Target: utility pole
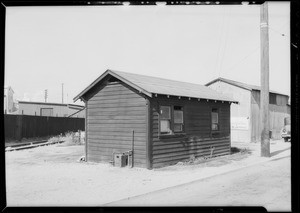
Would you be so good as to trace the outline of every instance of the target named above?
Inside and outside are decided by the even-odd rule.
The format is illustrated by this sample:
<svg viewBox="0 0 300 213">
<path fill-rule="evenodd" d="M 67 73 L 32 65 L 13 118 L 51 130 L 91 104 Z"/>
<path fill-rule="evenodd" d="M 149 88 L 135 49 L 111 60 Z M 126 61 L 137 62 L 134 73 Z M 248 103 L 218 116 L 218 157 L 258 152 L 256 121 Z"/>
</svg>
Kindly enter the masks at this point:
<svg viewBox="0 0 300 213">
<path fill-rule="evenodd" d="M 270 157 L 270 153 L 269 122 L 269 46 L 268 23 L 268 5 L 267 1 L 261 5 L 260 10 L 260 26 L 261 48 L 261 80 L 260 103 L 260 120 L 261 142 L 261 157 Z"/>
<path fill-rule="evenodd" d="M 45 104 L 47 102 L 48 92 L 47 88 L 45 91 Z"/>
<path fill-rule="evenodd" d="M 62 104 L 64 102 L 63 97 L 64 99 L 63 86 L 64 84 L 62 82 Z"/>
</svg>

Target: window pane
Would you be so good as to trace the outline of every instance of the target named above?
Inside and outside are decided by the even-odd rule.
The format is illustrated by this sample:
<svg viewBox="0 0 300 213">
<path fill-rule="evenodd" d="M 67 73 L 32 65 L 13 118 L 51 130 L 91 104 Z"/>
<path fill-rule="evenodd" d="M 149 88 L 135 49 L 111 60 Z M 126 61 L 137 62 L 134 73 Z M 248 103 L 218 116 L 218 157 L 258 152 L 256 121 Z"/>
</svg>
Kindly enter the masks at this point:
<svg viewBox="0 0 300 213">
<path fill-rule="evenodd" d="M 168 106 L 161 106 L 160 109 L 160 114 L 161 114 L 160 118 L 163 119 L 170 119 L 170 107 Z"/>
<path fill-rule="evenodd" d="M 218 130 L 218 124 L 212 124 L 212 130 Z"/>
<path fill-rule="evenodd" d="M 183 123 L 183 111 L 175 110 L 174 111 L 174 123 L 181 123 L 179 124 Z"/>
<path fill-rule="evenodd" d="M 216 112 L 217 114 L 218 110 L 217 108 L 216 108 L 212 108 L 212 112 Z"/>
<path fill-rule="evenodd" d="M 174 132 L 179 132 L 183 130 L 182 125 L 183 124 L 174 124 Z"/>
<path fill-rule="evenodd" d="M 160 123 L 160 132 L 163 133 L 171 133 L 170 125 L 170 121 L 168 120 L 161 120 Z"/>
<path fill-rule="evenodd" d="M 218 123 L 218 113 L 214 112 L 212 112 L 212 123 Z"/>
</svg>

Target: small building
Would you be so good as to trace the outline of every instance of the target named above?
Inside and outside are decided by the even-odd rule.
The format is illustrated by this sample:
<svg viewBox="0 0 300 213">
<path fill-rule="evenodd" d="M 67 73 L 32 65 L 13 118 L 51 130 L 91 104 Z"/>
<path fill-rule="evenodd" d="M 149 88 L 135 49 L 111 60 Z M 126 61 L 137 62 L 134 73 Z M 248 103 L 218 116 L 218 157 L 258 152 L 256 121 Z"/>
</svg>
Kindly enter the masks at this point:
<svg viewBox="0 0 300 213">
<path fill-rule="evenodd" d="M 218 78 L 206 84 L 210 88 L 222 93 L 237 100 L 239 102 L 238 106 L 237 104 L 231 105 L 231 141 L 252 142 L 260 142 L 260 137 L 261 137 L 259 128 L 260 124 L 260 87 L 239 82 L 223 78 Z M 285 94 L 282 94 L 272 90 L 270 90 L 269 97 L 269 109 L 271 138 L 276 139 L 280 139 L 281 137 L 280 132 L 284 125 L 284 118 L 290 116 L 289 96 Z"/>
<path fill-rule="evenodd" d="M 14 92 L 11 86 L 9 86 L 4 88 L 4 114 L 9 114 L 14 112 L 15 111 L 16 111 L 14 100 L 13 98 Z"/>
<path fill-rule="evenodd" d="M 74 98 L 74 102 L 79 99 L 85 102 L 86 110 L 86 160 L 96 162 L 108 162 L 113 160 L 113 153 L 131 151 L 133 146 L 133 158 L 134 166 L 145 167 L 149 169 L 172 164 L 195 157 L 203 157 L 230 154 L 230 104 L 237 101 L 202 85 L 188 83 L 117 71 L 108 70 Z"/>
<path fill-rule="evenodd" d="M 18 101 L 18 113 L 16 114 L 32 115 L 41 116 L 64 117 L 73 117 L 84 118 L 85 116 L 84 106 L 72 104 L 51 103 L 45 102 L 38 102 L 22 101 Z"/>
</svg>

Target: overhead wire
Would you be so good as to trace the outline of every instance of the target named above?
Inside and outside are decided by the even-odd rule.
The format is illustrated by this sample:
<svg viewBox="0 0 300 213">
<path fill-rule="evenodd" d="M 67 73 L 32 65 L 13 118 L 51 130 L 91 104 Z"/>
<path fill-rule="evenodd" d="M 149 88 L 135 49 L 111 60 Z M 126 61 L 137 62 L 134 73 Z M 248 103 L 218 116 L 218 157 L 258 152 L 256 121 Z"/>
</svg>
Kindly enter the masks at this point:
<svg viewBox="0 0 300 213">
<path fill-rule="evenodd" d="M 229 26 L 230 17 L 229 19 L 230 13 L 230 7 L 229 10 L 228 10 L 226 15 L 227 19 L 226 21 L 225 36 L 225 42 L 223 50 L 223 52 L 220 63 L 218 77 L 222 77 L 220 76 L 221 74 L 222 68 L 225 55 L 227 47 L 228 40 L 229 28 L 230 24 Z"/>
<path fill-rule="evenodd" d="M 218 65 L 220 52 L 221 46 L 222 36 L 223 38 L 224 25 L 225 13 L 224 11 L 222 19 L 222 23 L 220 27 L 221 33 L 218 35 L 220 35 L 219 40 L 218 51 L 217 55 L 216 60 L 214 71 L 214 73 L 218 72 Z"/>
</svg>

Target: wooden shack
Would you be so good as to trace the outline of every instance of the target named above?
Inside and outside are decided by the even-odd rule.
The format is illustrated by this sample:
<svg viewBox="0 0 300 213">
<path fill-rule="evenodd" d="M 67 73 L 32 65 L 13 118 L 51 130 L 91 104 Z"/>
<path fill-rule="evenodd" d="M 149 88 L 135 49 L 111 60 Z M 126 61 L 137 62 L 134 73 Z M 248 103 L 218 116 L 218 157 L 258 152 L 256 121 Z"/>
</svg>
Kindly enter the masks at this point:
<svg viewBox="0 0 300 213">
<path fill-rule="evenodd" d="M 230 154 L 230 104 L 237 102 L 205 86 L 153 77 L 117 71 L 107 70 L 98 78 L 78 95 L 74 98 L 74 102 L 79 99 L 85 102 L 86 108 L 86 160 L 96 162 L 111 162 L 113 152 L 125 152 L 131 150 L 134 141 L 134 166 L 145 167 L 149 169 L 172 164 L 195 157 L 203 157 Z"/>
</svg>

